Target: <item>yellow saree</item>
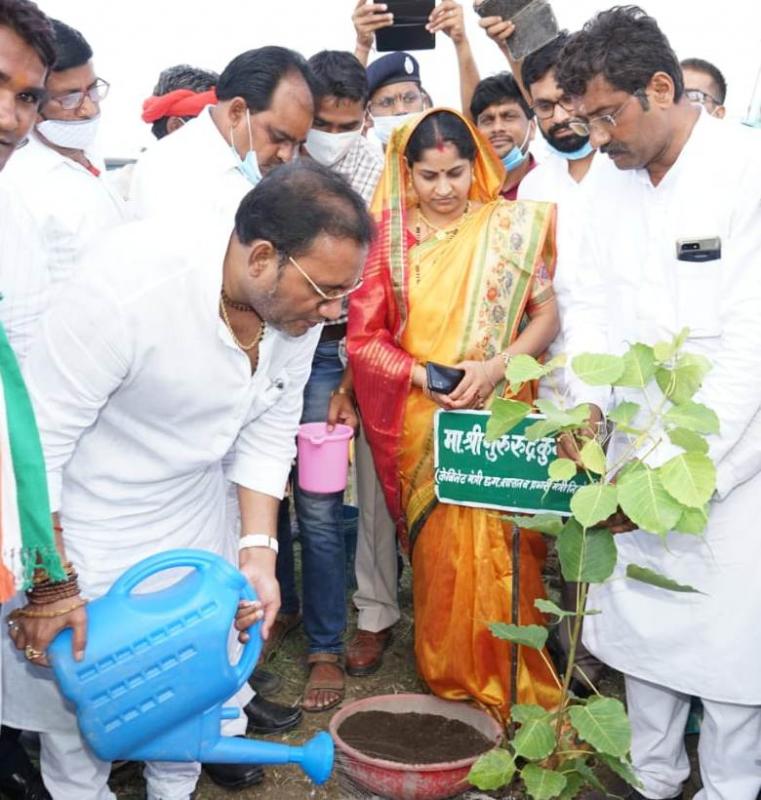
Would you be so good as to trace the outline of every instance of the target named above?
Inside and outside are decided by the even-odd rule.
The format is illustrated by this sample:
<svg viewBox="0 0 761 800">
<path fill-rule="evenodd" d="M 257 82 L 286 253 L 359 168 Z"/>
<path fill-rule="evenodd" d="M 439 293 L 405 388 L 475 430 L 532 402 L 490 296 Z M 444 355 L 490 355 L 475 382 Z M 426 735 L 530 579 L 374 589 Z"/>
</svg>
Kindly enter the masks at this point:
<svg viewBox="0 0 761 800">
<path fill-rule="evenodd" d="M 474 128 L 470 129 L 479 147 L 471 197 L 483 203 L 467 216 L 453 237 L 433 238 L 418 244 L 408 230 L 404 151 L 416 122 L 394 133 L 387 154 L 386 170 L 373 204 L 379 217 L 379 234 L 365 272 L 365 285 L 351 300 L 349 328 L 349 349 L 363 422 L 391 509 L 400 520 L 400 533 L 409 540 L 412 561 L 416 659 L 422 677 L 437 695 L 451 699 L 475 699 L 504 717 L 509 713 L 510 655 L 508 644 L 491 636 L 488 623 L 511 620 L 512 566 L 509 529 L 494 512 L 437 503 L 433 480 L 433 416 L 438 407 L 409 381 L 413 365 L 431 360 L 451 365 L 466 359 L 485 360 L 504 350 L 517 337 L 525 312 L 545 301 L 551 292 L 550 273 L 554 262 L 552 205 L 536 203 L 510 203 L 497 198 L 502 176 L 500 164 Z M 557 679 L 541 653 L 521 647 L 518 684 L 518 700 L 553 707 L 559 700 Z M 543 617 L 533 606 L 534 599 L 544 595 L 540 572 L 545 548 L 540 535 L 525 532 L 521 555 L 521 624 L 543 624 Z"/>
</svg>

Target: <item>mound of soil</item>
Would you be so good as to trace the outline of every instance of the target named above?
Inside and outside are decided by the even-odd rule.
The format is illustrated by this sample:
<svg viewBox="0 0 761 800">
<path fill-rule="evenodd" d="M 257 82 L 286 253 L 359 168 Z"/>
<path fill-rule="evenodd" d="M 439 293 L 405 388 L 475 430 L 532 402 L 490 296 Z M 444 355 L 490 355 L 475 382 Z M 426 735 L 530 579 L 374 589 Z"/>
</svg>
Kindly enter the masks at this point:
<svg viewBox="0 0 761 800">
<path fill-rule="evenodd" d="M 495 743 L 466 723 L 438 715 L 417 713 L 394 713 L 382 711 L 363 711 L 352 715 L 342 722 L 337 733 L 346 744 L 372 757 L 405 764 L 430 764 L 454 761 L 479 755 L 491 749 Z"/>
</svg>

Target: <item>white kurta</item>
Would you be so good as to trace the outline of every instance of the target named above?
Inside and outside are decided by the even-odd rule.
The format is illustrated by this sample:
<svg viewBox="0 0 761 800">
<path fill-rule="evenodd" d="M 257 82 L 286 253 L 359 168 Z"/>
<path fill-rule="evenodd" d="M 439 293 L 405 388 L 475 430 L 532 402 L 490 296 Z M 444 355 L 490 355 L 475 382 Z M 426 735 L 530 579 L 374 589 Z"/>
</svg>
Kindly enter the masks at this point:
<svg viewBox="0 0 761 800">
<path fill-rule="evenodd" d="M 253 187 L 237 167 L 238 160 L 212 120 L 209 106 L 174 133 L 155 142 L 141 155 L 133 170 L 130 201 L 132 213 L 142 219 L 174 213 L 197 213 L 201 209 L 226 216 L 231 224 L 241 200 Z"/>
<path fill-rule="evenodd" d="M 586 618 L 584 644 L 602 660 L 625 673 L 675 690 L 721 702 L 761 705 L 761 640 L 757 634 L 761 597 L 758 572 L 761 561 L 761 539 L 754 527 L 761 490 L 761 438 L 748 436 L 748 427 L 761 407 L 761 136 L 702 113 L 677 161 L 656 188 L 645 171 L 620 172 L 617 187 L 595 201 L 587 219 L 586 257 L 565 320 L 568 351 L 624 351 L 627 342 L 663 340 L 687 325 L 691 331 L 685 350 L 706 355 L 715 365 L 695 399 L 714 409 L 720 417 L 721 434 L 710 438 L 712 457 L 718 466 L 718 495 L 711 505 L 709 524 L 703 537 L 669 533 L 666 548 L 658 537 L 640 531 L 616 536 L 620 563 L 613 580 L 591 589 L 588 606 L 604 613 Z M 629 562 L 648 567 L 700 590 L 704 594 L 677 594 L 627 580 L 621 574 Z M 700 264 L 676 260 L 676 240 L 721 236 L 722 259 Z M 654 463 L 661 463 L 680 450 L 667 443 L 654 453 Z M 600 393 L 574 386 L 576 399 L 601 402 Z M 643 400 L 635 390 L 617 391 L 615 399 Z"/>
<path fill-rule="evenodd" d="M 614 188 L 610 181 L 617 181 L 617 171 L 608 158 L 601 155 L 595 157 L 582 181 L 578 182 L 569 174 L 569 161 L 550 151 L 537 166 L 524 177 L 518 188 L 518 199 L 551 202 L 555 203 L 557 208 L 556 240 L 557 259 L 553 285 L 561 321 L 568 307 L 570 294 L 577 280 L 577 266 L 580 260 L 586 207 L 594 196 L 604 196 Z M 549 349 L 550 358 L 566 352 L 565 339 L 561 325 L 561 330 Z M 553 393 L 543 383 L 540 387 L 541 395 L 551 397 Z M 556 373 L 557 389 L 561 392 L 564 388 L 561 378 Z"/>
<path fill-rule="evenodd" d="M 128 220 L 127 207 L 106 178 L 104 165 L 98 157 L 88 152 L 88 158 L 102 173 L 97 177 L 80 164 L 58 153 L 31 134 L 28 143 L 13 156 L 3 172 L 2 180 L 13 197 L 13 203 L 24 209 L 36 225 L 35 239 L 44 260 L 43 269 L 50 287 L 67 280 L 72 276 L 84 248 L 99 234 Z M 3 264 L 3 282 L 7 284 L 8 306 L 3 311 L 3 324 L 18 356 L 22 360 L 34 332 L 38 316 L 44 308 L 47 298 L 41 293 L 35 293 L 36 273 L 29 276 L 30 268 L 22 259 Z"/>
<path fill-rule="evenodd" d="M 295 435 L 319 329 L 295 339 L 268 328 L 261 345 L 258 369 L 252 377 L 248 357 L 235 345 L 218 312 L 223 262 L 231 225 L 208 217 L 203 225 L 186 222 L 178 229 L 152 221 L 129 224 L 110 232 L 88 251 L 84 265 L 47 313 L 26 363 L 26 377 L 38 420 L 48 470 L 51 507 L 61 512 L 67 554 L 79 572 L 83 594 L 92 598 L 102 594 L 125 569 L 153 553 L 177 547 L 195 547 L 225 554 L 231 547 L 225 499 L 226 480 L 281 498 L 295 451 Z M 31 666 L 5 642 L 4 718 L 9 724 L 33 730 L 69 730 L 72 722 L 47 671 Z M 225 473 L 221 462 L 229 451 Z"/>
</svg>

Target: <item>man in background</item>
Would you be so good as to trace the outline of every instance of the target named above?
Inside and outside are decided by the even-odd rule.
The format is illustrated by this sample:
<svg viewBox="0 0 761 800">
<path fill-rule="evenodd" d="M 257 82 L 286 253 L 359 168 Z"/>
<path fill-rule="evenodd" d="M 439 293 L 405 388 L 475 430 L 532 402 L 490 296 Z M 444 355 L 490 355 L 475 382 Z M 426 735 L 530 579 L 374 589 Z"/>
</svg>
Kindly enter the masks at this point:
<svg viewBox="0 0 761 800">
<path fill-rule="evenodd" d="M 128 220 L 128 213 L 124 202 L 105 176 L 105 165 L 97 152 L 95 140 L 101 116 L 101 104 L 108 92 L 109 84 L 96 75 L 92 48 L 80 32 L 58 20 L 51 20 L 55 37 L 56 62 L 47 79 L 46 94 L 27 144 L 20 150 L 3 175 L 17 202 L 23 205 L 35 222 L 44 254 L 49 292 L 71 278 L 82 251 L 96 235 Z M 14 309 L 3 315 L 3 323 L 16 352 L 22 359 L 36 331 L 39 316 L 47 302 L 41 293 L 22 298 L 20 289 L 13 292 Z M 7 277 L 19 287 L 25 277 L 13 274 L 28 270 L 26 264 L 7 265 Z"/>
<path fill-rule="evenodd" d="M 470 104 L 470 114 L 479 130 L 489 141 L 505 167 L 507 173 L 500 193 L 505 199 L 516 200 L 521 180 L 536 166 L 536 161 L 528 149 L 535 133 L 534 113 L 524 97 L 513 75 L 505 72 L 483 79 L 477 86 Z"/>
<path fill-rule="evenodd" d="M 726 99 L 727 87 L 726 81 L 721 71 L 714 64 L 699 58 L 689 58 L 681 61 L 686 96 L 692 101 L 704 106 L 710 115 L 720 118 L 724 118 L 726 111 L 724 104 Z"/>
<path fill-rule="evenodd" d="M 142 118 L 144 122 L 151 124 L 151 131 L 157 140 L 175 131 L 191 119 L 197 117 L 206 106 L 216 102 L 216 95 L 214 89 L 219 79 L 218 73 L 183 64 L 166 68 L 160 74 L 151 96 L 144 101 Z"/>
</svg>

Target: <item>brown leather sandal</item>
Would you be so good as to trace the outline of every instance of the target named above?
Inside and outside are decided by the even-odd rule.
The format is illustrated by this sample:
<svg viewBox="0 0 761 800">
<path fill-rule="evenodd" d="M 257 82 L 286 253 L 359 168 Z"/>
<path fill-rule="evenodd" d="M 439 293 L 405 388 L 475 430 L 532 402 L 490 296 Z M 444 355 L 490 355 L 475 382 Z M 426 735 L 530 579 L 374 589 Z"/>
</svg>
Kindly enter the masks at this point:
<svg viewBox="0 0 761 800">
<path fill-rule="evenodd" d="M 315 653 L 309 655 L 307 661 L 310 669 L 310 673 L 304 691 L 301 707 L 305 712 L 317 713 L 332 709 L 343 701 L 345 694 L 345 673 L 341 661 L 341 655 L 329 653 Z M 332 695 L 333 699 L 324 704 L 319 704 L 318 699 L 321 693 Z"/>
</svg>

